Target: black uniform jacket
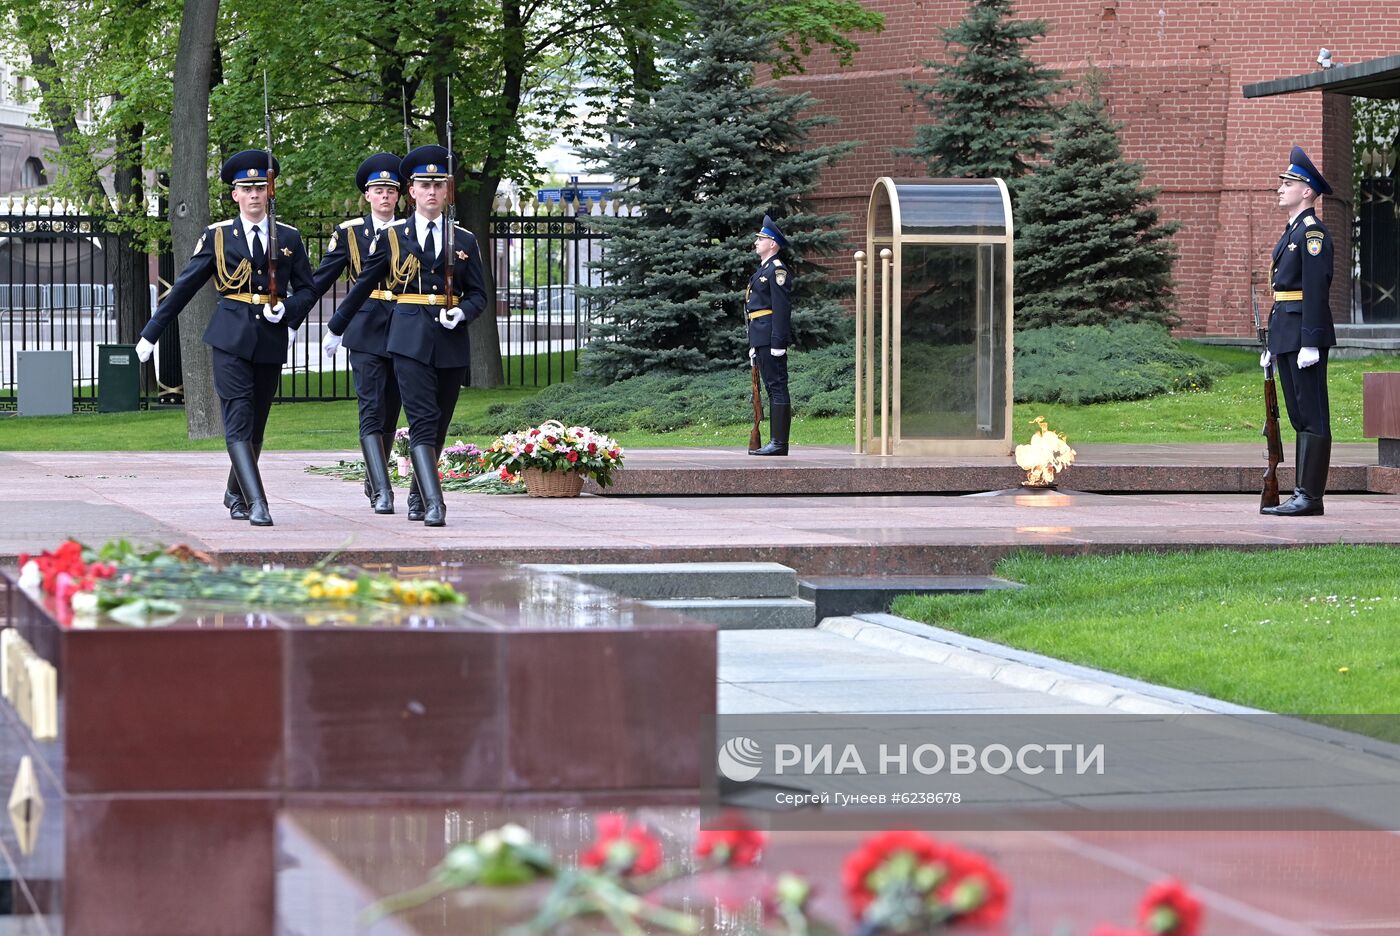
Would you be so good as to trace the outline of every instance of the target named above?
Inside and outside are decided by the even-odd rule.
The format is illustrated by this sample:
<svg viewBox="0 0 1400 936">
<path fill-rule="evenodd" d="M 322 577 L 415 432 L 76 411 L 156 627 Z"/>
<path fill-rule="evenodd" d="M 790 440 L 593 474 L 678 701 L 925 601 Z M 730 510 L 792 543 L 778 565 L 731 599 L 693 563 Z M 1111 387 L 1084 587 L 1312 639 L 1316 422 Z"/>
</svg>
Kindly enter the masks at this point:
<svg viewBox="0 0 1400 936">
<path fill-rule="evenodd" d="M 790 326 L 790 294 L 793 284 L 792 272 L 775 255 L 764 262 L 752 276 L 746 291 L 745 313 L 748 326 L 748 343 L 750 347 L 769 347 L 774 350 L 786 349 L 791 339 Z M 770 315 L 760 314 L 766 310 L 772 310 Z"/>
<path fill-rule="evenodd" d="M 1298 215 L 1284 232 L 1273 252 L 1272 287 L 1275 293 L 1302 293 L 1302 299 L 1275 299 L 1269 326 L 1269 350 L 1275 354 L 1296 352 L 1303 347 L 1332 347 L 1336 342 L 1329 297 L 1333 271 L 1333 239 L 1310 207 Z"/>
<path fill-rule="evenodd" d="M 386 342 L 389 351 L 440 368 L 467 367 L 470 363 L 470 350 L 467 325 L 483 313 L 487 302 L 480 251 L 473 234 L 456 225 L 452 250 L 454 301 L 442 306 L 400 301 L 400 296 L 442 296 L 445 284 L 443 273 L 448 252 L 447 244 L 439 244 L 436 260 L 425 261 L 416 237 L 416 224 L 412 218 L 398 220 L 383 229 L 365 259 L 360 275 L 329 322 L 331 332 L 342 335 L 373 289 L 382 279 L 397 296 Z M 465 320 L 452 330 L 439 323 L 440 312 L 455 305 L 465 310 Z"/>
<path fill-rule="evenodd" d="M 348 220 L 338 226 L 314 276 L 317 295 L 322 297 L 348 267 L 352 284 L 360 279 L 364 262 L 374 242 L 376 233 L 372 216 Z M 393 303 L 383 298 L 369 298 L 344 328 L 343 343 L 346 348 L 383 357 L 388 355 L 387 344 L 389 323 L 393 310 Z M 382 279 L 371 287 L 371 291 L 384 292 L 390 291 Z"/>
<path fill-rule="evenodd" d="M 143 329 L 140 336 L 153 343 L 212 275 L 220 297 L 202 340 L 211 346 L 254 363 L 285 363 L 288 345 L 288 330 L 300 327 L 317 297 L 307 255 L 299 232 L 290 225 L 277 223 L 277 267 L 278 289 L 286 308 L 283 319 L 274 325 L 263 318 L 263 304 L 229 298 L 236 295 L 266 295 L 268 286 L 267 268 L 254 271 L 249 247 L 239 218 L 212 223 L 197 242 L 195 252 L 160 303 L 150 322 Z"/>
</svg>

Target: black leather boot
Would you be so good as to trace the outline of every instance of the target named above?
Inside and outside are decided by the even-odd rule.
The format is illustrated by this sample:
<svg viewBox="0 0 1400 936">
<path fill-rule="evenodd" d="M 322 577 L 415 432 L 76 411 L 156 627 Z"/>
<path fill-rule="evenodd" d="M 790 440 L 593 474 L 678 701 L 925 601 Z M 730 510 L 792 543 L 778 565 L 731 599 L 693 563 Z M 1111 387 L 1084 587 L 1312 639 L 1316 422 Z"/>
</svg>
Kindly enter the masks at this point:
<svg viewBox="0 0 1400 936">
<path fill-rule="evenodd" d="M 407 500 L 407 516 L 410 521 L 420 522 L 424 520 L 425 510 L 423 500 L 418 488 L 416 470 L 410 482 L 410 488 Z"/>
<path fill-rule="evenodd" d="M 412 448 L 411 453 L 414 473 L 423 501 L 425 526 L 439 527 L 445 525 L 445 505 L 437 472 L 437 452 L 432 446 L 420 445 Z"/>
<path fill-rule="evenodd" d="M 371 502 L 375 513 L 385 515 L 394 514 L 393 493 L 384 452 L 382 437 L 378 433 L 361 438 L 362 450 L 365 459 L 367 483 L 372 489 Z"/>
<path fill-rule="evenodd" d="M 1320 516 L 1324 514 L 1323 499 L 1330 462 L 1331 438 L 1311 433 L 1299 433 L 1296 469 L 1299 487 L 1292 499 L 1274 508 L 1264 508 L 1263 513 L 1279 516 Z"/>
<path fill-rule="evenodd" d="M 239 486 L 236 474 L 231 467 L 228 477 L 223 503 L 230 512 L 230 518 L 234 520 L 245 521 L 249 519 L 248 505 Z"/>
<path fill-rule="evenodd" d="M 248 503 L 250 524 L 256 526 L 269 526 L 273 525 L 257 464 L 257 457 L 251 442 L 228 442 L 227 447 L 238 483 Z"/>
<path fill-rule="evenodd" d="M 771 412 L 770 425 L 770 440 L 768 444 L 749 454 L 763 456 L 788 456 L 788 443 L 791 420 L 791 404 L 773 404 L 770 408 Z"/>
</svg>

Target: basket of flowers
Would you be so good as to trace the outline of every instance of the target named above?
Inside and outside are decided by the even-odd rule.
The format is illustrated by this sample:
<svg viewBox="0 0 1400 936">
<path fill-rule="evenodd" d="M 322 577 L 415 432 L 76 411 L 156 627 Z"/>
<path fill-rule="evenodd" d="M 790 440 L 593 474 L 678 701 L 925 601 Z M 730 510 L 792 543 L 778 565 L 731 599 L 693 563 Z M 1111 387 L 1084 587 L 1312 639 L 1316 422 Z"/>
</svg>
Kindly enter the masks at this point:
<svg viewBox="0 0 1400 936">
<path fill-rule="evenodd" d="M 495 440 L 483 455 L 487 465 L 523 476 L 528 495 L 538 497 L 571 497 L 580 495 L 584 479 L 591 478 L 603 488 L 612 483 L 614 471 L 622 467 L 624 453 L 616 441 L 587 427 L 576 426 L 566 427 L 560 422 L 552 420 L 535 427 L 504 435 Z"/>
</svg>

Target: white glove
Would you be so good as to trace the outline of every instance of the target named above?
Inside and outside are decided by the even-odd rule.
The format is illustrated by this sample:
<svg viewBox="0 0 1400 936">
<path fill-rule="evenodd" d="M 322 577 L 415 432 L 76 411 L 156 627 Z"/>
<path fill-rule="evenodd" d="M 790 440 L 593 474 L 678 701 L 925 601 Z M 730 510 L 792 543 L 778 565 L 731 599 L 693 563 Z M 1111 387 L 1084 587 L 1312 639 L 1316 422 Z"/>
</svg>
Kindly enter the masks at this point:
<svg viewBox="0 0 1400 936">
<path fill-rule="evenodd" d="M 1320 358 L 1319 349 L 1315 347 L 1302 347 L 1299 352 L 1297 364 L 1301 368 L 1305 368 L 1316 364 Z"/>
<path fill-rule="evenodd" d="M 265 304 L 263 316 L 266 321 L 273 324 L 279 323 L 285 315 L 285 304 L 280 301 L 274 306 Z"/>
<path fill-rule="evenodd" d="M 1261 353 L 1259 361 L 1259 366 L 1262 368 L 1267 368 L 1270 366 L 1272 359 L 1270 352 L 1266 350 Z"/>
<path fill-rule="evenodd" d="M 335 357 L 342 344 L 342 337 L 331 332 L 327 331 L 322 340 L 322 347 L 326 357 L 331 358 Z"/>
<path fill-rule="evenodd" d="M 756 349 L 752 347 L 748 349 L 748 353 L 749 361 L 751 366 L 756 366 Z"/>
<path fill-rule="evenodd" d="M 140 362 L 144 363 L 148 362 L 152 355 L 155 346 L 143 337 L 139 339 L 135 349 L 137 355 Z"/>
<path fill-rule="evenodd" d="M 787 351 L 786 349 L 770 349 L 770 355 L 774 357 L 781 357 L 786 355 Z"/>
<path fill-rule="evenodd" d="M 291 351 L 295 345 L 299 337 L 299 330 L 289 329 L 288 332 L 288 350 Z"/>
<path fill-rule="evenodd" d="M 443 309 L 439 314 L 439 321 L 442 326 L 450 330 L 455 328 L 465 319 L 466 313 L 459 307 L 451 309 Z"/>
</svg>

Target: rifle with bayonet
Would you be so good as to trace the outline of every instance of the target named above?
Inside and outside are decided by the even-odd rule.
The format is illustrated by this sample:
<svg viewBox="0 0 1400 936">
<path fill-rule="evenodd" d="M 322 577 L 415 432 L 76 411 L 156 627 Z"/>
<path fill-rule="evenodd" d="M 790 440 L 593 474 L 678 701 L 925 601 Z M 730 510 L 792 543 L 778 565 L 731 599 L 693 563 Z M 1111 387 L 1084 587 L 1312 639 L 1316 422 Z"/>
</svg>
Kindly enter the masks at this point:
<svg viewBox="0 0 1400 936">
<path fill-rule="evenodd" d="M 1272 357 L 1265 369 L 1264 401 L 1265 405 L 1265 420 L 1262 434 L 1266 440 L 1268 466 L 1264 475 L 1260 509 L 1279 506 L 1280 496 L 1277 469 L 1284 460 L 1280 426 L 1280 418 Z M 1251 298 L 1253 317 L 1257 337 L 1264 352 L 1268 352 L 1268 329 L 1261 324 L 1255 286 L 1251 280 Z"/>
<path fill-rule="evenodd" d="M 268 276 L 268 285 L 269 307 L 275 307 L 279 301 L 277 281 L 278 233 L 276 216 L 275 187 L 267 74 L 264 69 L 264 91 L 267 168 L 266 195 L 266 214 L 268 221 L 268 233 L 266 257 Z"/>
<path fill-rule="evenodd" d="M 452 84 L 450 76 L 447 80 L 446 95 L 446 136 L 448 168 L 447 191 L 445 206 L 446 223 L 445 241 L 444 288 L 445 300 L 450 308 L 455 307 L 456 299 L 453 293 L 453 271 L 456 257 L 455 252 L 456 211 L 455 206 L 455 157 L 453 148 L 452 93 Z"/>
<path fill-rule="evenodd" d="M 405 155 L 412 150 L 411 143 L 409 116 L 406 94 L 406 88 L 401 86 L 401 95 L 403 107 L 403 125 L 404 151 Z"/>
</svg>

